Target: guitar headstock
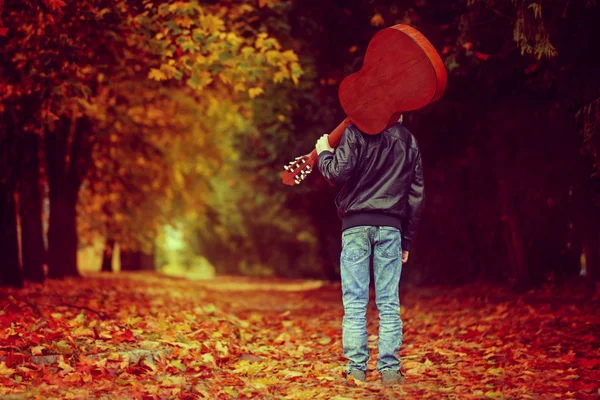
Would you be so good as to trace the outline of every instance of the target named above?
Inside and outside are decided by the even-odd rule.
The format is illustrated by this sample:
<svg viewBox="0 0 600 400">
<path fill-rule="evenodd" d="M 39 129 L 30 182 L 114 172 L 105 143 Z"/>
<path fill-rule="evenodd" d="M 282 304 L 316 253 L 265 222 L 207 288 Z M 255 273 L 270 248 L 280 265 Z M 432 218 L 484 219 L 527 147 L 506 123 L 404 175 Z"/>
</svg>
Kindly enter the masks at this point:
<svg viewBox="0 0 600 400">
<path fill-rule="evenodd" d="M 307 155 L 298 157 L 283 168 L 285 169 L 282 175 L 282 179 L 283 183 L 289 186 L 293 186 L 299 184 L 312 172 L 315 161 L 311 155 Z"/>
</svg>

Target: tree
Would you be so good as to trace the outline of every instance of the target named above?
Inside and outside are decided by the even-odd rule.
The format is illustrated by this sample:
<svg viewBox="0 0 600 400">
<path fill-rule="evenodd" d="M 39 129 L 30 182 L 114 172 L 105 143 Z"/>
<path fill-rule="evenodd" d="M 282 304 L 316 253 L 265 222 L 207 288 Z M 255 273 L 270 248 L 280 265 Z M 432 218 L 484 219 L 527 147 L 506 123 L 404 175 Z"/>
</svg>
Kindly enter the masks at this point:
<svg viewBox="0 0 600 400">
<path fill-rule="evenodd" d="M 3 124 L 0 128 L 0 259 L 2 259 L 2 267 L 0 270 L 0 286 L 7 286 L 22 287 L 23 283 L 23 279 L 20 267 L 18 248 L 17 227 L 17 220 L 15 198 L 15 173 L 14 169 L 17 164 L 15 157 L 15 139 L 14 124 L 9 115 L 5 112 Z"/>
<path fill-rule="evenodd" d="M 261 83 L 267 79 L 279 82 L 288 79 L 297 80 L 301 72 L 295 53 L 282 49 L 278 42 L 264 33 L 243 30 L 243 24 L 228 25 L 222 17 L 229 12 L 243 14 L 253 8 L 248 6 L 219 7 L 211 6 L 204 7 L 195 1 L 156 5 L 150 1 L 109 3 L 92 0 L 75 4 L 51 3 L 62 9 L 53 15 L 43 4 L 31 4 L 31 8 L 21 9 L 13 2 L 7 3 L 4 20 L 12 36 L 6 58 L 21 73 L 20 80 L 12 76 L 16 94 L 3 96 L 3 102 L 13 101 L 24 90 L 44 100 L 36 114 L 37 124 L 33 127 L 39 134 L 43 133 L 50 190 L 50 226 L 48 234 L 48 263 L 50 277 L 77 275 L 76 252 L 78 245 L 76 208 L 81 188 L 90 169 L 94 147 L 113 135 L 98 135 L 99 109 L 107 107 L 106 101 L 129 101 L 128 97 L 118 92 L 122 84 L 139 82 L 146 76 L 171 88 L 185 88 L 189 91 L 224 93 L 240 102 L 258 96 L 262 92 Z M 41 71 L 38 80 L 32 83 L 24 78 L 32 70 Z M 110 113 L 102 116 L 115 117 Z"/>
</svg>

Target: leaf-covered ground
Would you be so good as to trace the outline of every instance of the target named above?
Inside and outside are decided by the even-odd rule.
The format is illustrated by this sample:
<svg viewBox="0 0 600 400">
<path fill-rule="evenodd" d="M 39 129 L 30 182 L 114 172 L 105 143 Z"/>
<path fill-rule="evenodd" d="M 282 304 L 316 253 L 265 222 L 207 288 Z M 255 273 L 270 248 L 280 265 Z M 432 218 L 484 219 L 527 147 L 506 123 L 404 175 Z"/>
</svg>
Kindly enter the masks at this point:
<svg viewBox="0 0 600 400">
<path fill-rule="evenodd" d="M 369 342 L 372 352 L 367 384 L 347 385 L 343 379 L 344 362 L 341 352 L 341 325 L 342 311 L 339 286 L 328 285 L 315 289 L 309 284 L 288 285 L 283 283 L 221 278 L 213 282 L 194 282 L 149 274 L 95 275 L 82 280 L 51 281 L 43 285 L 29 285 L 25 290 L 0 290 L 0 398 L 129 399 L 227 399 L 234 398 L 295 399 L 412 398 L 453 399 L 596 399 L 600 385 L 600 317 L 598 296 L 585 300 L 578 294 L 540 290 L 519 296 L 502 289 L 478 285 L 453 289 L 431 288 L 408 288 L 401 293 L 404 326 L 403 366 L 408 382 L 400 387 L 382 387 L 375 369 L 377 321 L 374 306 L 369 309 Z"/>
</svg>

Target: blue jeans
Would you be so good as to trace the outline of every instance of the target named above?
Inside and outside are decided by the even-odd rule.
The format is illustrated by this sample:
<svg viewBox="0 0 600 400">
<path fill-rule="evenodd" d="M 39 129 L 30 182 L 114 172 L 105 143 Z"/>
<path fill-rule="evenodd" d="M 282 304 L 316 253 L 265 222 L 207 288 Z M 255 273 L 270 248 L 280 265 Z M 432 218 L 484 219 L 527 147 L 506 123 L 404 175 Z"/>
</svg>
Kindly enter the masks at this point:
<svg viewBox="0 0 600 400">
<path fill-rule="evenodd" d="M 399 230 L 392 227 L 362 226 L 346 229 L 342 234 L 341 275 L 344 312 L 342 334 L 344 355 L 348 360 L 347 373 L 355 369 L 366 371 L 369 352 L 367 340 L 366 313 L 369 299 L 370 259 L 373 254 L 376 303 L 379 313 L 379 358 L 377 366 L 378 371 L 389 370 L 400 370 L 400 361 L 397 355 L 402 342 L 402 322 L 400 318 L 399 283 L 402 265 L 401 254 L 401 236 Z"/>
</svg>

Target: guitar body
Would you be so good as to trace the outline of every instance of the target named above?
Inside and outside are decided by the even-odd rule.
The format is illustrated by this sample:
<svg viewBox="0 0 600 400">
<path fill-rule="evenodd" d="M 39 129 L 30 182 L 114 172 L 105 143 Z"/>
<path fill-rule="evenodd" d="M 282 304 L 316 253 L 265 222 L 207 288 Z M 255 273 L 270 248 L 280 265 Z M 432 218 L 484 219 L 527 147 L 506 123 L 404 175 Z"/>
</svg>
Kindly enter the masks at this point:
<svg viewBox="0 0 600 400">
<path fill-rule="evenodd" d="M 435 49 L 427 39 L 415 29 L 405 25 L 398 25 L 379 31 L 373 38 L 368 46 L 362 68 L 357 72 L 345 78 L 339 88 L 340 103 L 346 114 L 361 131 L 368 134 L 378 134 L 391 124 L 395 123 L 402 112 L 416 110 L 440 98 L 446 88 L 447 76 L 443 63 Z"/>
<path fill-rule="evenodd" d="M 378 134 L 397 121 L 402 112 L 415 110 L 439 99 L 444 92 L 447 84 L 447 74 L 441 58 L 431 43 L 418 31 L 410 26 L 401 24 L 380 30 L 371 40 L 367 49 L 362 68 L 357 72 L 346 77 L 340 85 L 338 93 L 341 105 L 347 116 L 329 135 L 329 142 L 332 147 L 337 146 L 346 127 L 351 123 L 364 133 L 373 135 Z M 312 170 L 317 159 L 316 149 L 312 152 L 293 161 L 286 167 L 282 177 L 283 183 L 291 186 L 301 183 Z"/>
</svg>

